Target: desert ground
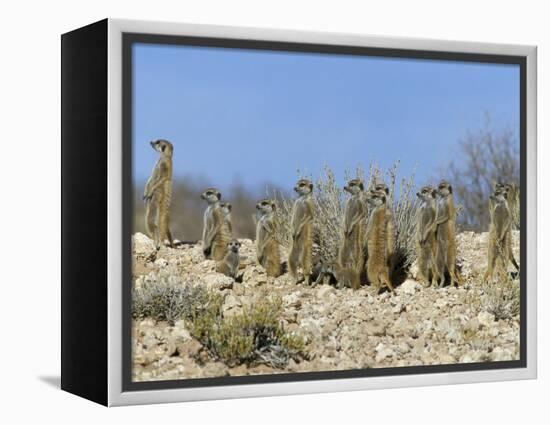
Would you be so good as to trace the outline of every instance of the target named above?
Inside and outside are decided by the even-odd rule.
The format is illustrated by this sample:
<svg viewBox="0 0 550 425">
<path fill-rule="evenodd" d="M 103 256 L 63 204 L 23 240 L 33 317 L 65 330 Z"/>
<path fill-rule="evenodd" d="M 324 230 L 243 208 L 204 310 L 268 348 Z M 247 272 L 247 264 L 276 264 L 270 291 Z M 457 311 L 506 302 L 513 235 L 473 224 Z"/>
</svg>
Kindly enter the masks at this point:
<svg viewBox="0 0 550 425">
<path fill-rule="evenodd" d="M 205 338 L 197 338 L 187 319 L 163 320 L 140 310 L 133 313 L 133 377 L 134 381 L 168 380 L 242 375 L 444 364 L 515 360 L 519 358 L 519 342 L 518 279 L 482 284 L 481 278 L 486 266 L 486 233 L 463 232 L 457 235 L 458 263 L 464 282 L 461 287 L 427 288 L 416 281 L 415 265 L 408 271 L 407 278 L 397 287 L 395 296 L 385 291 L 376 295 L 371 286 L 363 286 L 360 290 L 338 289 L 331 285 L 308 286 L 293 283 L 288 274 L 275 278 L 268 278 L 256 261 L 253 241 L 242 238 L 241 256 L 242 282 L 215 272 L 215 261 L 204 259 L 200 242 L 175 248 L 162 247 L 157 253 L 152 240 L 140 233 L 133 234 L 133 293 L 146 293 L 148 289 L 160 286 L 169 289 L 166 293 L 191 285 L 200 287 L 216 295 L 221 301 L 221 321 L 238 317 L 266 299 L 278 299 L 281 306 L 279 321 L 286 334 L 299 337 L 304 344 L 300 354 L 280 357 L 282 361 L 274 364 L 273 357 L 259 355 L 246 361 L 227 362 L 210 348 Z M 519 261 L 519 232 L 513 231 L 513 247 L 515 256 Z"/>
</svg>

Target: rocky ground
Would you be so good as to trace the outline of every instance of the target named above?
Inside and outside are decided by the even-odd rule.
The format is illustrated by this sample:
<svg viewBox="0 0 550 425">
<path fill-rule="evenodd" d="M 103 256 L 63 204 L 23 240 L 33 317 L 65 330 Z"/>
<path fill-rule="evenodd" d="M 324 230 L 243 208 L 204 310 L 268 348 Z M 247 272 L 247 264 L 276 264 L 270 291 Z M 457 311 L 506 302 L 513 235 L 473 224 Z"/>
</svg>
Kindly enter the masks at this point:
<svg viewBox="0 0 550 425">
<path fill-rule="evenodd" d="M 310 359 L 298 362 L 291 360 L 285 369 L 276 369 L 263 365 L 230 367 L 212 359 L 207 350 L 191 336 L 182 320 L 172 326 L 165 322 L 156 322 L 151 319 L 133 320 L 133 374 L 136 381 L 160 380 L 253 374 L 312 371 L 496 361 L 519 359 L 519 316 L 499 321 L 475 301 L 480 287 L 479 279 L 486 266 L 486 233 L 465 232 L 458 235 L 458 261 L 466 283 L 460 288 L 425 288 L 415 281 L 414 265 L 408 279 L 396 288 L 396 296 L 385 292 L 377 294 L 368 286 L 356 291 L 325 285 L 314 287 L 293 284 L 287 274 L 275 279 L 267 277 L 260 266 L 255 263 L 253 241 L 242 239 L 243 271 L 242 284 L 215 272 L 215 262 L 203 258 L 200 244 L 183 246 L 175 249 L 163 248 L 156 255 L 152 241 L 142 234 L 136 233 L 133 238 L 134 274 L 133 280 L 136 287 L 163 279 L 179 282 L 200 283 L 224 296 L 224 316 L 238 313 L 245 307 L 274 294 L 282 297 L 284 308 L 282 320 L 286 329 L 304 336 Z M 515 255 L 518 259 L 518 233 L 513 236 Z"/>
</svg>

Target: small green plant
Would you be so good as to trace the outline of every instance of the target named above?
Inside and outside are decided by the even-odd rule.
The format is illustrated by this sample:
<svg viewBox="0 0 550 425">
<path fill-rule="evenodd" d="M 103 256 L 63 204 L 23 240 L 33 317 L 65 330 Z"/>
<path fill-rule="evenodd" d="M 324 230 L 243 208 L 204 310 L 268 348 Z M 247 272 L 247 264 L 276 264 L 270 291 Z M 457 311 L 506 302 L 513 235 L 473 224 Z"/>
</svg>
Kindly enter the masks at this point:
<svg viewBox="0 0 550 425">
<path fill-rule="evenodd" d="M 213 356 L 230 366 L 234 366 L 244 363 L 251 364 L 264 363 L 277 368 L 281 368 L 287 365 L 288 361 L 292 358 L 296 360 L 305 357 L 305 343 L 301 336 L 286 332 L 279 319 L 282 307 L 280 300 L 269 300 L 255 304 L 249 308 L 245 308 L 242 313 L 226 318 L 222 315 L 212 311 L 195 316 L 189 323 L 191 334 L 205 346 Z"/>
<path fill-rule="evenodd" d="M 166 321 L 173 325 L 177 320 L 184 320 L 191 334 L 206 347 L 212 356 L 230 366 L 234 366 L 245 363 L 250 364 L 264 363 L 277 368 L 284 368 L 292 357 L 296 360 L 306 357 L 304 338 L 300 336 L 286 331 L 280 321 L 282 306 L 281 299 L 266 300 L 244 309 L 242 313 L 227 317 L 222 314 L 223 298 L 220 294 L 210 291 L 201 285 L 159 278 L 133 290 L 132 316 L 136 319 L 151 318 L 157 321 Z"/>
</svg>

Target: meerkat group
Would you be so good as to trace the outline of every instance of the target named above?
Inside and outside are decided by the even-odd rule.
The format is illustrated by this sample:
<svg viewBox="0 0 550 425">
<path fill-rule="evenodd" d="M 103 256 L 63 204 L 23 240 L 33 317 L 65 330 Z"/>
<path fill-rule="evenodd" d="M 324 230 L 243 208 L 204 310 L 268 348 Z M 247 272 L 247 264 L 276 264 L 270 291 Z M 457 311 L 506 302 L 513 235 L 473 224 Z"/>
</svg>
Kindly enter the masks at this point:
<svg viewBox="0 0 550 425">
<path fill-rule="evenodd" d="M 396 235 L 388 185 L 379 181 L 366 191 L 361 179 L 350 179 L 343 188 L 349 195 L 344 208 L 340 244 L 335 261 L 320 265 L 315 280 L 313 274 L 312 261 L 315 210 L 313 199 L 313 185 L 310 180 L 300 179 L 294 187 L 297 197 L 293 204 L 291 224 L 291 245 L 287 261 L 288 269 L 295 283 L 303 282 L 307 285 L 335 279 L 339 287 L 360 288 L 363 275 L 377 291 L 383 286 L 393 293 L 392 277 L 396 264 L 395 240 Z M 416 194 L 419 200 L 416 228 L 416 252 L 419 280 L 427 286 L 443 286 L 448 273 L 451 285 L 460 285 L 462 281 L 456 265 L 456 213 L 451 185 L 443 179 L 436 188 L 425 186 Z M 240 265 L 240 242 L 234 238 L 231 216 L 232 205 L 222 200 L 221 192 L 215 188 L 208 188 L 200 196 L 207 204 L 203 217 L 202 249 L 205 258 L 216 261 L 216 270 L 236 279 Z M 149 143 L 159 156 L 144 190 L 146 230 L 158 249 L 164 244 L 172 247 L 174 242 L 169 227 L 169 210 L 171 199 L 173 146 L 169 141 L 160 139 Z M 495 183 L 489 199 L 490 227 L 487 248 L 487 269 L 483 280 L 491 280 L 498 261 L 505 269 L 510 261 L 519 272 L 519 267 L 512 253 L 511 235 L 512 219 L 511 209 L 519 202 L 516 186 L 504 183 Z M 279 232 L 276 214 L 276 203 L 268 198 L 256 203 L 256 260 L 270 278 L 283 275 L 284 265 L 277 236 Z"/>
<path fill-rule="evenodd" d="M 498 261 L 505 272 L 510 261 L 519 273 L 519 266 L 513 254 L 512 249 L 511 231 L 512 223 L 512 216 L 511 209 L 515 207 L 515 203 L 518 202 L 516 187 L 510 184 L 504 184 L 498 182 L 494 184 L 493 191 L 489 198 L 490 225 L 487 248 L 487 269 L 484 276 L 484 281 L 490 281 L 492 277 Z"/>
<path fill-rule="evenodd" d="M 456 231 L 455 227 L 456 215 L 452 187 L 447 181 L 442 180 L 436 188 L 425 186 L 417 193 L 420 203 L 417 216 L 417 262 L 419 279 L 427 286 L 431 285 L 442 287 L 445 282 L 446 271 L 450 275 L 451 286 L 462 284 L 462 280 L 457 270 L 456 261 Z"/>
</svg>

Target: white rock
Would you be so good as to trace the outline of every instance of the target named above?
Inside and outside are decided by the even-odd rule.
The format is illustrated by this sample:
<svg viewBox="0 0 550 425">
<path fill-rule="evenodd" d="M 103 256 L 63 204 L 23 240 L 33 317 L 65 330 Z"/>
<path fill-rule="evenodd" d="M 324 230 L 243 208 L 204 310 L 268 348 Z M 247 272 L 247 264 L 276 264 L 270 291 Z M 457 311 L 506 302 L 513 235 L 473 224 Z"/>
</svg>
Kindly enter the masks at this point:
<svg viewBox="0 0 550 425">
<path fill-rule="evenodd" d="M 436 300 L 434 304 L 436 307 L 441 309 L 445 308 L 449 304 L 447 300 L 443 298 L 440 298 Z"/>
<path fill-rule="evenodd" d="M 415 281 L 410 279 L 408 279 L 399 286 L 399 292 L 402 292 L 406 294 L 411 295 L 415 294 L 416 290 L 420 289 L 420 285 Z"/>
<path fill-rule="evenodd" d="M 233 295 L 230 294 L 225 297 L 224 303 L 222 307 L 222 311 L 226 316 L 231 311 L 236 314 L 236 310 L 240 310 L 242 304 L 238 298 Z"/>
<path fill-rule="evenodd" d="M 483 311 L 485 312 L 480 312 L 477 317 L 477 318 L 479 322 L 482 326 L 488 327 L 492 326 L 496 324 L 495 320 L 495 316 L 493 314 Z"/>
<path fill-rule="evenodd" d="M 140 258 L 144 258 L 148 257 L 151 253 L 155 251 L 156 249 L 154 241 L 143 234 L 138 232 L 134 234 L 132 238 L 133 246 L 133 252 L 136 257 Z"/>
<path fill-rule="evenodd" d="M 163 268 L 167 266 L 168 265 L 168 261 L 166 259 L 162 258 L 157 258 L 159 259 L 155 260 L 154 264 L 160 268 Z"/>
<path fill-rule="evenodd" d="M 204 282 L 208 289 L 213 290 L 219 290 L 230 289 L 233 287 L 234 281 L 232 278 L 218 273 L 214 273 L 212 274 L 208 274 L 202 277 L 202 281 Z"/>
<path fill-rule="evenodd" d="M 394 353 L 393 350 L 388 347 L 387 347 L 382 343 L 380 343 L 376 348 L 377 354 L 375 360 L 376 362 L 380 362 L 389 357 L 392 357 Z"/>
<path fill-rule="evenodd" d="M 333 287 L 329 285 L 322 285 L 316 292 L 316 296 L 318 299 L 322 299 L 331 296 L 335 296 L 336 294 L 336 289 Z"/>
</svg>

